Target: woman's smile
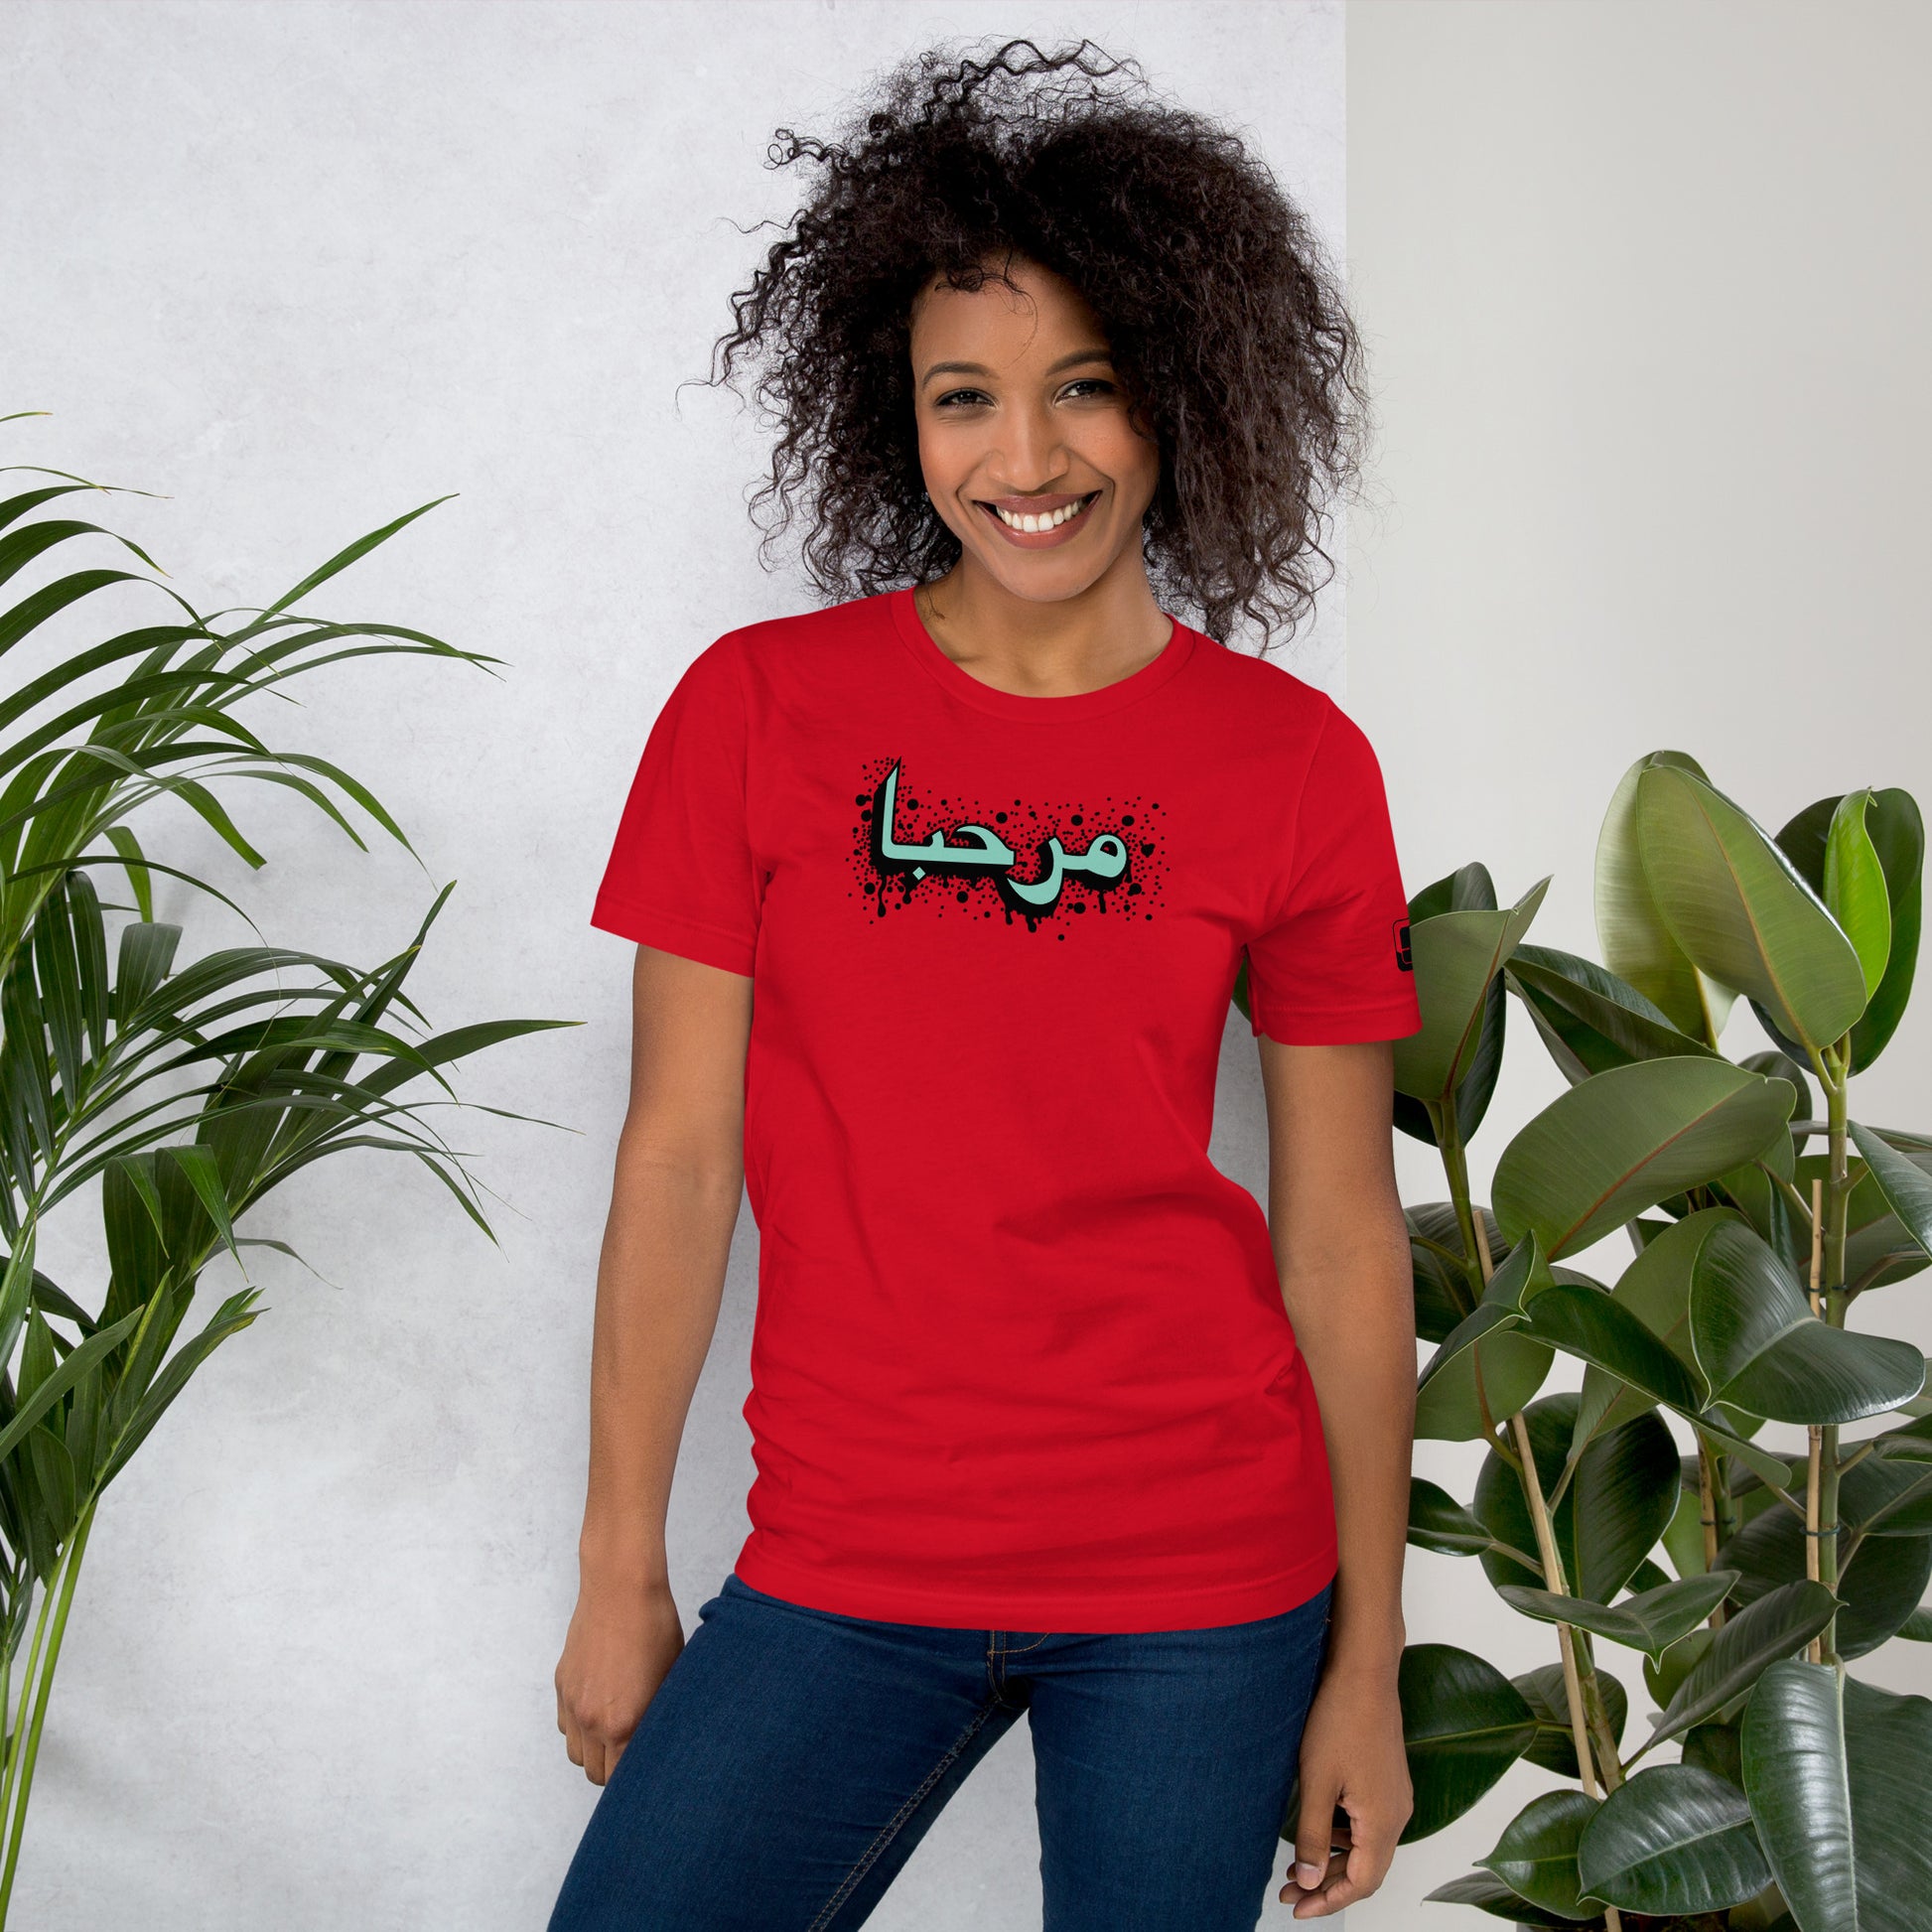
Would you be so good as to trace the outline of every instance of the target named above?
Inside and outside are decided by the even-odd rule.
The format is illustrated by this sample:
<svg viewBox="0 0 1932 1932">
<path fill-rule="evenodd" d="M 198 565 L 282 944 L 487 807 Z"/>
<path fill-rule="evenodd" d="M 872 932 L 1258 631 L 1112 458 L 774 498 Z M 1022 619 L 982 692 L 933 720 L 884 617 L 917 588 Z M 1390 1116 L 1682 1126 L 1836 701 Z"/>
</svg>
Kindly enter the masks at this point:
<svg viewBox="0 0 1932 1932">
<path fill-rule="evenodd" d="M 1018 547 L 1032 549 L 1049 548 L 1071 540 L 1085 525 L 1085 514 L 1102 492 L 1098 490 L 1077 494 L 974 500 L 1009 542 Z"/>
</svg>

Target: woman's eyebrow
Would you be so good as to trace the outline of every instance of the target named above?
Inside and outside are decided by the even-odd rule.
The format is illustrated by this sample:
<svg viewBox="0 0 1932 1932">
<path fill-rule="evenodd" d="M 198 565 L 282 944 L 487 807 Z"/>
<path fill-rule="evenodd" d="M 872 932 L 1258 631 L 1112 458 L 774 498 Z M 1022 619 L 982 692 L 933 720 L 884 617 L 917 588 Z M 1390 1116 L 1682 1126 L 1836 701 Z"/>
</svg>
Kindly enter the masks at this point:
<svg viewBox="0 0 1932 1932">
<path fill-rule="evenodd" d="M 1111 362 L 1111 353 L 1106 347 L 1087 347 L 1069 352 L 1051 363 L 1045 372 L 1049 376 L 1076 365 L 1093 362 Z M 945 361 L 931 364 L 920 378 L 921 386 L 937 375 L 952 374 L 991 376 L 994 372 L 988 366 L 968 361 Z"/>
</svg>

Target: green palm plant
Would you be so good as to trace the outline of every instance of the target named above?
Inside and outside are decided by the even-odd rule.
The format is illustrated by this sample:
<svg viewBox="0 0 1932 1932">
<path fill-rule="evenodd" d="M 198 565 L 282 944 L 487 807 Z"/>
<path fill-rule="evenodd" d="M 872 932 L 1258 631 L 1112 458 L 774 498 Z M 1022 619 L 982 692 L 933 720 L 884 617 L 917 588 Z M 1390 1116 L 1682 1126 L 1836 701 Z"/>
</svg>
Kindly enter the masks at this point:
<svg viewBox="0 0 1932 1932">
<path fill-rule="evenodd" d="M 1521 1926 L 1747 1932 L 1910 1932 L 1932 1896 L 1932 1700 L 1894 1695 L 1845 1671 L 1890 1638 L 1932 1640 L 1932 1408 L 1917 1347 L 1847 1325 L 1854 1304 L 1932 1261 L 1932 1138 L 1850 1120 L 1848 1084 L 1890 1040 L 1909 996 L 1917 950 L 1924 838 L 1916 804 L 1898 789 L 1818 800 L 1772 838 L 1681 753 L 1655 752 L 1630 768 L 1609 806 L 1596 853 L 1595 901 L 1603 964 L 1525 942 L 1547 881 L 1505 909 L 1479 864 L 1424 889 L 1409 909 L 1423 1032 L 1397 1045 L 1398 1127 L 1439 1149 L 1449 1199 L 1410 1209 L 1418 1335 L 1435 1348 L 1420 1378 L 1418 1436 L 1486 1445 L 1470 1500 L 1413 1480 L 1410 1541 L 1478 1562 L 1506 1607 L 1548 1636 L 1547 1662 L 1513 1677 L 1459 1647 L 1422 1642 L 1405 1652 L 1400 1679 L 1416 1802 L 1408 1841 L 1442 1830 L 1524 1757 L 1568 1782 L 1530 1801 L 1474 1872 L 1431 1894 Z M 1465 1152 L 1494 1090 L 1511 998 L 1527 1015 L 1570 1086 L 1502 1149 L 1488 1206 L 1472 1200 Z M 1631 1743 L 1622 1685 L 1594 1661 L 1599 1642 L 1637 1651 L 1658 1713 Z M 1733 1063 L 1719 1042 L 1736 998 L 1748 998 L 1778 1047 Z M 1634 1256 L 1612 1285 L 1564 1264 L 1617 1228 L 1629 1231 Z M 1541 1394 L 1558 1353 L 1583 1364 L 1581 1391 Z M 1804 1431 L 1802 1453 L 1759 1441 L 1767 1422 Z"/>
<path fill-rule="evenodd" d="M 493 1240 L 472 1176 L 425 1117 L 429 1106 L 459 1103 L 442 1069 L 493 1043 L 571 1021 L 503 1020 L 427 1034 L 404 983 L 454 884 L 442 887 L 408 946 L 372 968 L 269 944 L 224 948 L 180 964 L 181 925 L 154 918 L 152 875 L 173 876 L 240 910 L 223 893 L 146 853 L 128 820 L 160 796 L 181 799 L 253 868 L 266 863 L 231 818 L 218 789 L 243 776 L 293 788 L 366 849 L 338 798 L 357 807 L 414 856 L 402 829 L 364 785 L 325 759 L 269 746 L 236 713 L 301 674 L 357 654 L 401 652 L 486 665 L 498 662 L 402 626 L 305 617 L 294 606 L 433 506 L 428 503 L 351 544 L 264 610 L 204 616 L 158 577 L 116 566 L 66 568 L 67 546 L 110 541 L 158 571 L 139 547 L 91 523 L 45 511 L 65 497 L 102 487 L 68 474 L 13 464 L 50 481 L 0 501 L 0 587 L 45 559 L 61 570 L 0 613 L 0 654 L 117 585 L 163 593 L 163 621 L 118 631 L 0 691 L 0 1221 L 6 1245 L 0 1288 L 0 1926 L 4 1928 L 56 1666 L 98 1500 L 212 1350 L 262 1313 L 254 1285 L 227 1296 L 196 1329 L 187 1324 L 204 1268 L 224 1250 L 247 1278 L 244 1247 L 295 1252 L 280 1240 L 237 1232 L 265 1193 L 309 1164 L 350 1147 L 393 1150 L 420 1160 Z M 109 1275 L 95 1296 L 72 1295 L 35 1265 L 39 1231 L 53 1211 L 98 1179 Z M 101 875 L 124 878 L 132 903 L 102 898 Z M 426 1078 L 445 1096 L 403 1097 L 403 1087 Z"/>
</svg>

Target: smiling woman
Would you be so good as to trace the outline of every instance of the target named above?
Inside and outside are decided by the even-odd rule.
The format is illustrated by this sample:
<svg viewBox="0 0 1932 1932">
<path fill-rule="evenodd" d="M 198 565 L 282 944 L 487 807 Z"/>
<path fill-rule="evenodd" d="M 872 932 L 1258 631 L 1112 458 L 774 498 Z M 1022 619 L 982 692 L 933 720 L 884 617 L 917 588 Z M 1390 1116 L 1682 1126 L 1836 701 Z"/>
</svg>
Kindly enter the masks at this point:
<svg viewBox="0 0 1932 1932">
<path fill-rule="evenodd" d="M 1055 354 L 1062 340 L 1102 335 L 1098 319 L 1073 288 L 1049 270 L 1009 260 L 990 300 L 974 300 L 938 277 L 914 300 L 911 356 L 917 383 L 920 462 L 927 480 L 943 486 L 934 506 L 963 543 L 973 543 L 983 529 L 977 508 L 1022 550 L 1055 546 L 1077 533 L 1066 528 L 1102 495 L 1110 469 L 1121 473 L 1129 486 L 1126 513 L 1138 521 L 1159 478 L 1158 451 L 1150 439 L 1131 429 L 1105 342 Z M 997 362 L 927 359 L 954 343 L 998 358 Z M 1014 493 L 1001 493 L 1020 470 L 1042 479 L 1038 485 L 1013 484 Z M 969 505 L 963 529 L 946 512 Z M 1098 519 L 1088 518 L 1077 534 L 1093 535 Z M 977 386 L 952 386 L 957 376 L 975 377 Z"/>
<path fill-rule="evenodd" d="M 908 353 L 923 289 L 975 290 L 1023 257 L 1077 290 L 1084 337 L 1065 345 L 1099 352 L 1116 409 L 1123 387 L 1164 458 L 1143 518 L 1147 567 L 1156 595 L 1223 642 L 1244 621 L 1267 636 L 1302 621 L 1334 565 L 1323 545 L 1329 503 L 1357 473 L 1367 424 L 1359 344 L 1331 265 L 1306 214 L 1229 128 L 1151 94 L 1132 62 L 1115 62 L 1087 43 L 1050 57 L 1019 41 L 980 61 L 928 54 L 894 72 L 844 141 L 778 129 L 772 163 L 816 169 L 813 195 L 734 303 L 736 327 L 720 344 L 715 375 L 729 382 L 747 361 L 759 365 L 758 392 L 782 425 L 759 502 L 771 537 L 804 520 L 803 563 L 828 597 L 849 598 L 935 576 L 956 561 L 964 532 L 925 484 L 927 365 Z M 988 359 L 952 346 L 927 352 L 948 362 Z"/>
<path fill-rule="evenodd" d="M 897 73 L 843 143 L 782 137 L 819 181 L 737 304 L 723 369 L 750 355 L 781 427 L 762 503 L 806 524 L 803 555 L 829 607 L 727 631 L 694 658 L 649 732 L 592 914 L 635 945 L 632 1085 L 599 1282 L 579 1600 L 556 1675 L 570 1758 L 605 1788 L 558 1898 L 551 1931 L 848 1932 L 865 1920 L 956 1787 L 1023 1714 L 1033 1734 L 1045 1921 L 1059 1932 L 1252 1932 L 1285 1835 L 1297 1859 L 1281 1896 L 1304 1919 L 1329 1915 L 1378 1886 L 1410 1807 L 1397 1687 L 1414 1363 L 1410 1267 L 1391 1160 L 1392 1042 L 1418 1028 L 1394 842 L 1373 751 L 1328 698 L 1226 636 L 1294 624 L 1320 584 L 1323 493 L 1343 481 L 1358 424 L 1354 338 L 1299 211 L 1231 132 L 1147 95 L 1126 63 L 1015 41 L 983 61 L 926 57 Z M 742 1182 L 760 1230 L 749 1538 L 688 1642 L 665 1579 L 664 1520 L 683 1417 L 713 1326 Z M 1270 1113 L 1269 1212 L 1209 1159 L 1216 1074 L 1242 970 Z"/>
<path fill-rule="evenodd" d="M 1137 536 L 1163 474 L 1158 440 L 1135 419 L 1098 315 L 1066 278 L 1010 250 L 977 288 L 964 289 L 937 275 L 916 293 L 908 309 L 918 457 L 930 505 L 972 564 L 916 588 L 918 614 L 948 654 L 993 687 L 1049 696 L 1093 686 L 1110 684 L 1158 654 L 1173 632 L 1149 586 Z M 1041 650 L 1041 627 L 1020 606 L 1047 607 L 1057 626 L 1074 599 L 1090 615 L 1054 649 Z"/>
</svg>

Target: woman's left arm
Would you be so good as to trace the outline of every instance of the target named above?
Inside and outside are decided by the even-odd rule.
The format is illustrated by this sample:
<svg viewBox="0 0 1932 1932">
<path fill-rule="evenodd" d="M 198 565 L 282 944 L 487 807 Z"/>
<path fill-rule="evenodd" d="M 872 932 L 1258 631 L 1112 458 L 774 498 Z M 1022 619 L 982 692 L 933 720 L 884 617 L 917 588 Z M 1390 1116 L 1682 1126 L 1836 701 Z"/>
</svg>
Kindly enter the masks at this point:
<svg viewBox="0 0 1932 1932">
<path fill-rule="evenodd" d="M 1327 1916 L 1373 1893 L 1384 1878 L 1413 1806 L 1396 1685 L 1405 1635 L 1401 1598 L 1415 1408 L 1416 1357 L 1410 1249 L 1395 1181 L 1391 1138 L 1394 1053 L 1389 1042 L 1290 1046 L 1258 1035 L 1270 1136 L 1269 1222 L 1284 1300 L 1319 1403 L 1332 1482 L 1339 1549 L 1327 1661 L 1303 1736 L 1295 1873 L 1280 1895 L 1300 1919 Z"/>
</svg>

